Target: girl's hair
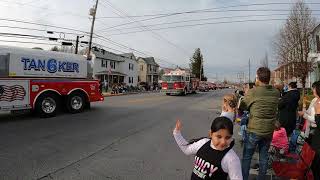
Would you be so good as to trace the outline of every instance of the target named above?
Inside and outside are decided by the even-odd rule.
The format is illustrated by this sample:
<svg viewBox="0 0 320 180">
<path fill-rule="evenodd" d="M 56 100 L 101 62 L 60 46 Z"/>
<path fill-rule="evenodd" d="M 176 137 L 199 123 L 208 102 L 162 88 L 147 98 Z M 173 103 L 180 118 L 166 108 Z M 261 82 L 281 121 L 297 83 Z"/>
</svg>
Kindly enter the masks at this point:
<svg viewBox="0 0 320 180">
<path fill-rule="evenodd" d="M 317 81 L 312 84 L 312 89 L 313 87 L 316 91 L 316 93 L 319 97 L 320 95 L 320 81 Z"/>
<path fill-rule="evenodd" d="M 212 134 L 214 132 L 220 131 L 218 130 L 224 129 L 228 130 L 231 135 L 233 135 L 233 123 L 226 117 L 225 117 L 221 116 L 223 117 L 218 117 L 214 119 L 211 125 L 211 130 Z"/>
<path fill-rule="evenodd" d="M 225 117 L 218 117 L 216 118 L 212 121 L 211 128 L 211 133 L 217 132 L 218 131 L 222 129 L 224 129 L 228 130 L 231 135 L 233 135 L 233 123 L 230 121 L 231 120 Z M 188 143 L 188 144 L 192 144 L 204 138 L 209 138 L 207 137 L 203 137 L 199 138 L 191 139 Z"/>
<path fill-rule="evenodd" d="M 237 104 L 237 97 L 233 94 L 227 94 L 223 96 L 223 102 L 227 104 L 232 108 L 236 108 Z"/>
</svg>

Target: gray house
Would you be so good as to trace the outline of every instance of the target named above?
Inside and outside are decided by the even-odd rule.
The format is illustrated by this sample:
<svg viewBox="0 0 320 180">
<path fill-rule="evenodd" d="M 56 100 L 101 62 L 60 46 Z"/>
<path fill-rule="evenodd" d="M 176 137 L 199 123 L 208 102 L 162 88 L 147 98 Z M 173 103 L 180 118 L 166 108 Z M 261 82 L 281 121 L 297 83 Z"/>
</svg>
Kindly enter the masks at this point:
<svg viewBox="0 0 320 180">
<path fill-rule="evenodd" d="M 117 54 L 100 49 L 94 49 L 92 53 L 93 59 L 93 74 L 95 79 L 98 79 L 102 81 L 106 81 L 109 85 L 121 83 L 123 83 L 127 85 L 137 86 L 138 78 L 138 65 L 135 56 L 131 53 L 121 54 Z"/>
</svg>

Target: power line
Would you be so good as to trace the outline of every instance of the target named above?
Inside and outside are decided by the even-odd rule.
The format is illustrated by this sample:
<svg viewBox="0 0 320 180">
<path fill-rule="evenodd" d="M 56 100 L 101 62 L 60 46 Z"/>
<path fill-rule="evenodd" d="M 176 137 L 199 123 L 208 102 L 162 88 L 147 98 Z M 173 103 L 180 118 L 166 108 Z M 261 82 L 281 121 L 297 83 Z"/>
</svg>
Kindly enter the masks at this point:
<svg viewBox="0 0 320 180">
<path fill-rule="evenodd" d="M 262 19 L 258 20 L 245 20 L 229 21 L 225 21 L 210 23 L 206 23 L 192 24 L 176 26 L 167 27 L 163 28 L 155 28 L 150 30 L 157 30 L 170 29 L 174 29 L 184 27 L 188 27 L 193 26 L 191 27 L 198 26 L 208 25 L 221 24 L 228 24 L 233 23 L 250 22 L 261 22 L 270 21 L 287 20 L 285 19 Z M 115 35 L 119 35 L 135 33 L 143 32 L 146 30 L 142 30 L 140 31 L 133 31 L 122 33 L 113 34 L 109 34 L 109 36 Z"/>
<path fill-rule="evenodd" d="M 274 5 L 287 5 L 296 4 L 294 3 L 284 3 L 272 2 L 270 3 L 260 3 L 248 4 L 238 5 L 226 6 L 211 8 L 201 9 L 197 10 L 185 11 L 179 12 L 167 13 L 149 14 L 141 15 L 129 16 L 126 18 L 133 17 L 142 17 L 155 16 L 159 16 L 159 19 L 161 16 L 174 15 L 187 14 L 191 13 L 195 13 L 208 12 L 208 10 L 214 10 L 230 8 L 237 7 L 242 7 L 257 6 Z M 118 18 L 120 17 L 116 17 L 112 16 L 114 17 L 97 17 L 98 19 L 109 18 Z M 306 3 L 304 4 L 315 5 L 319 5 L 320 3 L 316 3 L 310 2 L 312 3 Z"/>
<path fill-rule="evenodd" d="M 59 44 L 54 43 L 56 44 L 53 43 L 42 43 L 38 42 L 24 41 L 19 41 L 5 40 L 0 40 L 0 42 L 3 42 L 16 43 L 31 44 L 35 44 L 50 45 L 61 45 Z"/>
<path fill-rule="evenodd" d="M 0 35 L 8 36 L 23 37 L 28 37 L 41 38 L 45 38 L 47 37 L 41 36 L 27 34 L 23 34 L 13 33 L 0 33 Z"/>
<path fill-rule="evenodd" d="M 264 9 L 258 10 L 256 9 L 252 10 L 248 10 L 234 9 L 232 10 L 214 10 L 196 11 L 192 11 L 180 13 L 175 13 L 164 15 L 159 16 L 151 18 L 144 19 L 136 21 L 137 22 L 149 21 L 152 20 L 166 17 L 171 16 L 184 14 L 199 13 L 212 13 L 229 12 L 282 12 L 287 11 L 285 12 L 290 12 L 293 10 L 283 9 Z M 125 25 L 133 24 L 133 22 L 130 22 L 126 23 L 120 24 L 113 26 L 97 30 L 101 32 L 106 30 L 111 29 L 122 26 L 127 26 Z M 320 11 L 320 10 L 311 10 L 314 11 Z"/>
<path fill-rule="evenodd" d="M 223 19 L 241 18 L 252 17 L 261 17 L 270 16 L 274 16 L 289 15 L 287 14 L 266 14 L 264 15 L 251 15 L 235 16 L 228 16 L 220 17 L 208 18 L 196 19 L 180 21 L 176 21 L 163 23 L 153 24 L 148 25 L 148 27 L 152 27 L 157 26 L 171 24 L 176 24 L 188 22 L 192 22 L 197 21 L 195 22 L 202 21 L 214 20 Z M 130 27 L 126 28 L 121 28 L 122 30 L 131 29 L 136 29 L 139 27 Z M 109 30 L 111 31 L 115 31 L 119 29 L 112 29 L 114 30 Z M 316 14 L 316 15 L 320 15 L 320 14 Z"/>
<path fill-rule="evenodd" d="M 84 31 L 77 29 L 65 27 L 58 26 L 54 25 L 39 23 L 34 22 L 30 21 L 27 21 L 15 19 L 1 18 L 0 17 L 0 21 L 16 22 L 20 23 L 29 24 L 42 26 L 56 28 L 61 29 L 68 30 L 76 32 L 80 32 L 85 34 L 89 34 L 89 32 Z M 80 35 L 79 33 L 78 35 Z"/>
<path fill-rule="evenodd" d="M 7 37 L 12 37 L 16 38 L 29 39 L 39 40 L 46 41 L 50 41 L 50 37 L 41 36 L 26 34 L 10 33 L 1 33 L 0 31 L 0 36 Z M 54 38 L 55 41 L 62 40 L 62 41 L 75 42 L 75 40 L 62 38 Z"/>
<path fill-rule="evenodd" d="M 119 47 L 128 49 L 142 55 L 147 56 L 153 56 L 148 53 L 138 50 L 135 49 L 130 47 L 114 41 L 110 39 L 103 36 L 101 36 L 97 34 L 94 34 L 98 37 L 97 38 L 105 42 L 107 42 Z M 177 64 L 172 63 L 163 59 L 164 58 L 156 58 L 159 60 L 168 64 L 170 64 L 176 66 Z"/>
<path fill-rule="evenodd" d="M 44 29 L 30 28 L 15 26 L 8 26 L 0 25 L 0 28 L 4 28 L 15 29 L 27 30 L 34 31 L 42 32 L 46 32 L 49 30 Z M 74 33 L 59 31 L 51 31 L 49 32 L 60 33 L 66 34 L 79 35 L 75 33 Z"/>
<path fill-rule="evenodd" d="M 188 52 L 179 46 L 172 42 L 168 40 L 159 34 L 155 32 L 154 32 L 150 29 L 141 23 L 138 23 L 142 25 L 142 28 L 146 30 L 146 31 L 150 31 L 151 32 L 162 40 L 166 42 L 175 47 L 184 53 L 188 53 Z M 125 15 L 125 16 L 129 16 L 128 15 L 127 13 L 122 11 L 115 7 L 107 0 L 104 1 L 111 7 L 117 11 Z M 132 18 L 129 19 L 133 20 L 131 21 L 138 22 Z"/>
</svg>

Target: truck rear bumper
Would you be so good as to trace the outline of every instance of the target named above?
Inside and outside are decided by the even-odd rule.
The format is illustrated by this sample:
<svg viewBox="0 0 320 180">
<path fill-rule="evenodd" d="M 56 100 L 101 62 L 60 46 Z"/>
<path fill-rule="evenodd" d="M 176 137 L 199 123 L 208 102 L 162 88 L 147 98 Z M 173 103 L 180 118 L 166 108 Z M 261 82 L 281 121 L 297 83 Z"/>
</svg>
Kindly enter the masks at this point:
<svg viewBox="0 0 320 180">
<path fill-rule="evenodd" d="M 91 95 L 90 100 L 90 102 L 104 101 L 104 96 L 100 94 L 98 95 Z"/>
</svg>

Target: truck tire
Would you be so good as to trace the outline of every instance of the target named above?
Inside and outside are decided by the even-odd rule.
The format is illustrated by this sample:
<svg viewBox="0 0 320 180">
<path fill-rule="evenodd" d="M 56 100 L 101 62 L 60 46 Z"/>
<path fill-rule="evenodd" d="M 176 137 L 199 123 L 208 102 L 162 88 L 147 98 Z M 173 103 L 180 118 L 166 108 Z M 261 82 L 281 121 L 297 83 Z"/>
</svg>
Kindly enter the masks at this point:
<svg viewBox="0 0 320 180">
<path fill-rule="evenodd" d="M 36 112 L 39 116 L 44 118 L 53 117 L 55 116 L 59 108 L 59 96 L 53 93 L 42 93 L 38 98 L 35 104 L 35 110 Z"/>
<path fill-rule="evenodd" d="M 77 92 L 75 92 L 71 94 L 67 97 L 67 101 L 66 105 L 68 112 L 73 113 L 77 113 L 82 112 L 86 104 L 85 98 L 83 94 L 84 93 Z"/>
<path fill-rule="evenodd" d="M 183 96 L 186 96 L 187 94 L 187 92 L 186 87 L 182 93 Z"/>
</svg>

